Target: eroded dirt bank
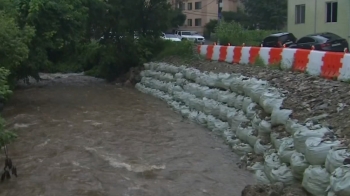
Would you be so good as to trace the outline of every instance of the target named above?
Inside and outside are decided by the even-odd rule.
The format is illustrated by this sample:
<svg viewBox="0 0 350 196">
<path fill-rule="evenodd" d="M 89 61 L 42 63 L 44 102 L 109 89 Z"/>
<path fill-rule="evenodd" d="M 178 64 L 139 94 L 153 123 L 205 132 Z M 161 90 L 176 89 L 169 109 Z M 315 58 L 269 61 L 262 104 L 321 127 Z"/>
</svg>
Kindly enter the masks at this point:
<svg viewBox="0 0 350 196">
<path fill-rule="evenodd" d="M 67 196 L 142 196 L 202 196 L 206 195 L 215 196 L 240 196 L 243 188 L 253 182 L 252 174 L 238 168 L 236 164 L 239 160 L 222 141 L 209 134 L 208 130 L 181 118 L 181 116 L 175 113 L 163 102 L 130 88 L 107 84 L 99 79 L 74 74 L 72 75 L 46 75 L 44 81 L 17 90 L 9 105 L 5 107 L 4 115 L 10 126 L 16 128 L 19 138 L 9 146 L 9 153 L 18 169 L 19 178 L 1 184 L 0 196 L 35 196 L 44 195 Z"/>
</svg>

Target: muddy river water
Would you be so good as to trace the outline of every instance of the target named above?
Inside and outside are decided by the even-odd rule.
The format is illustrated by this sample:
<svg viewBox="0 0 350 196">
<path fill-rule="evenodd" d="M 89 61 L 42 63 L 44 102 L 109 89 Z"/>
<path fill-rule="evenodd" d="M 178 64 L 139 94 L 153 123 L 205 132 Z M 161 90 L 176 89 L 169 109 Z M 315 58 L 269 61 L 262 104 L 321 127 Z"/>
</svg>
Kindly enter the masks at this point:
<svg viewBox="0 0 350 196">
<path fill-rule="evenodd" d="M 49 75 L 45 81 L 18 89 L 3 112 L 10 128 L 15 128 L 19 138 L 9 146 L 9 153 L 18 169 L 19 178 L 0 184 L 0 196 L 207 196 L 240 196 L 245 185 L 253 183 L 252 175 L 246 171 L 239 169 L 236 163 L 240 160 L 222 141 L 210 134 L 208 130 L 181 118 L 181 116 L 175 113 L 163 102 L 153 97 L 143 94 L 132 88 L 120 87 L 106 83 L 100 80 L 79 75 L 63 76 L 56 78 Z M 3 154 L 0 158 L 2 166 Z"/>
</svg>

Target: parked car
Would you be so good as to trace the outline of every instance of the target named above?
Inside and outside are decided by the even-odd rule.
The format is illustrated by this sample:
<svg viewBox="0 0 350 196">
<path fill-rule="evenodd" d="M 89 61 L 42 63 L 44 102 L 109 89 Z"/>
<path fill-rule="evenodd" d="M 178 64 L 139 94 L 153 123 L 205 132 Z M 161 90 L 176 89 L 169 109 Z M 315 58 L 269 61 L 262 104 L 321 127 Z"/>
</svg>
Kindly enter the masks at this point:
<svg viewBox="0 0 350 196">
<path fill-rule="evenodd" d="M 194 32 L 190 31 L 177 31 L 175 32 L 178 37 L 182 40 L 187 40 L 192 41 L 196 43 L 203 43 L 205 42 L 205 38 L 202 36 Z"/>
<path fill-rule="evenodd" d="M 272 34 L 265 38 L 264 39 L 262 42 L 262 47 L 279 47 L 277 48 L 283 47 L 284 44 L 287 47 L 291 46 L 290 45 L 295 43 L 297 39 L 296 38 L 292 33 L 284 32 L 280 32 L 282 33 L 278 33 Z"/>
<path fill-rule="evenodd" d="M 340 52 L 344 52 L 344 48 L 348 48 L 348 44 L 347 40 L 333 33 L 328 32 L 325 32 L 321 33 L 311 34 L 300 38 L 296 43 L 296 44 L 291 45 L 290 48 L 313 49 L 313 46 L 315 50 L 326 51 Z"/>
<path fill-rule="evenodd" d="M 168 34 L 162 33 L 162 34 L 161 38 L 165 40 L 176 41 L 181 41 L 181 39 L 176 35 L 172 34 Z"/>
</svg>

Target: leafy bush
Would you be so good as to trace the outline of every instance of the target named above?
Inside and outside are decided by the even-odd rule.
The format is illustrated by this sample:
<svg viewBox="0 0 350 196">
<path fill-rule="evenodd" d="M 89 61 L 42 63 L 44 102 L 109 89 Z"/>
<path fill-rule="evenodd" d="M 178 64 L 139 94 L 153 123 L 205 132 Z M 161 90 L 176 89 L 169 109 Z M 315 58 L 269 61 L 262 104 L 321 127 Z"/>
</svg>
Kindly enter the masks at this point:
<svg viewBox="0 0 350 196">
<path fill-rule="evenodd" d="M 184 58 L 189 58 L 193 56 L 194 54 L 194 43 L 189 41 L 173 42 L 175 41 L 163 40 L 161 46 L 159 47 L 163 50 L 156 55 L 155 56 L 156 59 L 159 59 L 171 56 L 176 56 Z"/>
<path fill-rule="evenodd" d="M 228 23 L 226 22 L 219 23 L 221 24 L 216 27 L 216 37 L 220 40 L 220 44 L 225 45 L 229 43 L 232 45 L 237 45 L 239 46 L 243 44 L 243 43 L 247 46 L 260 46 L 262 40 L 273 32 L 274 31 L 260 30 L 247 30 L 242 27 L 239 23 L 233 21 Z"/>
</svg>

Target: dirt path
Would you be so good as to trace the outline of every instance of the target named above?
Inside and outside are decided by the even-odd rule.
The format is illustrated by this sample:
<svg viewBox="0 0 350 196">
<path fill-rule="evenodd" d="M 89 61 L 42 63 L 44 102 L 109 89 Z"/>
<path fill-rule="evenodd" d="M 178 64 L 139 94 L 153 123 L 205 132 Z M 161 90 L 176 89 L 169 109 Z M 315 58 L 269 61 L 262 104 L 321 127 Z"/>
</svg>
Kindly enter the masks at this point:
<svg viewBox="0 0 350 196">
<path fill-rule="evenodd" d="M 109 85 L 97 79 L 76 75 L 68 77 L 64 76 L 54 79 L 50 74 L 44 82 L 16 90 L 13 98 L 4 111 L 4 116 L 9 123 L 8 127 L 16 127 L 19 138 L 9 148 L 10 155 L 18 168 L 19 177 L 11 180 L 1 185 L 0 196 L 37 196 L 41 195 L 58 196 L 163 196 L 240 196 L 244 186 L 253 182 L 251 174 L 238 168 L 236 164 L 239 160 L 222 141 L 209 134 L 208 130 L 185 120 L 176 114 L 161 101 L 132 89 Z"/>
</svg>

